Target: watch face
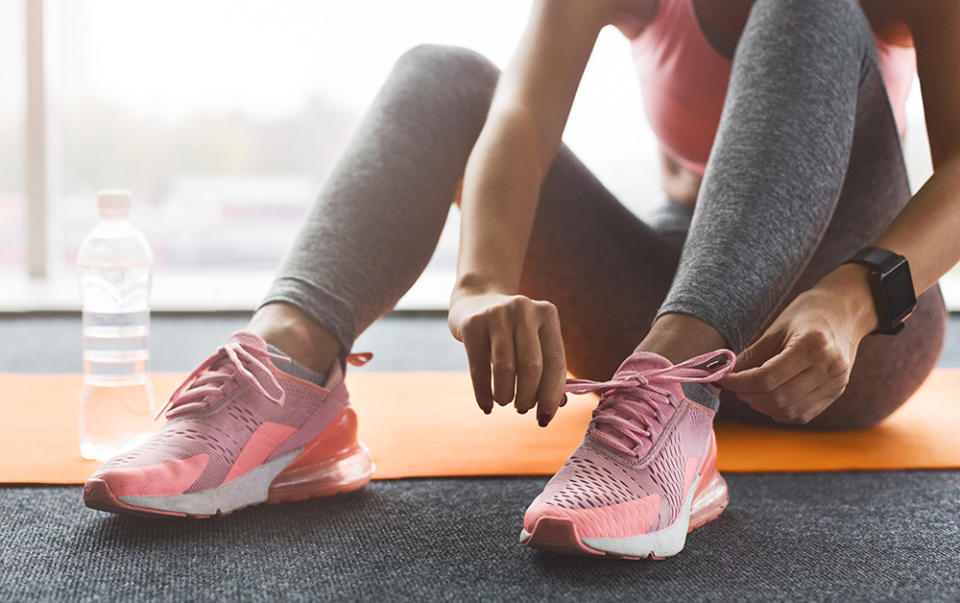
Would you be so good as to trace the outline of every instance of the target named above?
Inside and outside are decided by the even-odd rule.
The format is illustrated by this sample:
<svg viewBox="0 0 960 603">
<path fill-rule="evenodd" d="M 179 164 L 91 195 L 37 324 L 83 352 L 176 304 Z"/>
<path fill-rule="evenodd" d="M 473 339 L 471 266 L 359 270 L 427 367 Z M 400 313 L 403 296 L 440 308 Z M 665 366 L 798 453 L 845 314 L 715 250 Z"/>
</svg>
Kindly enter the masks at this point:
<svg viewBox="0 0 960 603">
<path fill-rule="evenodd" d="M 899 319 L 912 310 L 916 302 L 911 275 L 905 262 L 883 276 L 882 287 L 891 319 Z"/>
</svg>

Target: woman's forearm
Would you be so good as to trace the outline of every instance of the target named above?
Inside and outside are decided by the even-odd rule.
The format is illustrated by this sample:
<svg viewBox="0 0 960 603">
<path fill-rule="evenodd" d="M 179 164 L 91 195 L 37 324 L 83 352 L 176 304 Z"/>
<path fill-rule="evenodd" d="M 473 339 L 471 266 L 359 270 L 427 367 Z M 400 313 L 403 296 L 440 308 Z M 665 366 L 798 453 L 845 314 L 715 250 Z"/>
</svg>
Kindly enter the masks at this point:
<svg viewBox="0 0 960 603">
<path fill-rule="evenodd" d="M 461 240 L 454 297 L 465 291 L 487 291 L 516 292 L 534 219 L 541 181 L 559 148 L 561 136 L 582 75 L 599 32 L 634 2 L 621 0 L 599 0 L 588 2 L 568 2 L 561 0 L 539 0 L 533 4 L 530 20 L 513 58 L 499 80 L 488 117 L 466 165 L 461 201 Z"/>
<path fill-rule="evenodd" d="M 867 245 L 889 249 L 906 257 L 909 263 L 915 291 L 917 295 L 930 288 L 960 260 L 960 156 L 956 155 L 940 163 L 936 171 L 885 230 Z M 830 298 L 856 321 L 864 336 L 878 326 L 868 279 L 868 270 L 861 265 L 845 264 L 838 267 L 818 283 L 817 288 L 830 293 Z"/>
<path fill-rule="evenodd" d="M 871 245 L 886 248 L 905 256 L 909 263 L 916 293 L 919 294 L 932 286 L 960 260 L 960 184 L 960 152 L 940 164 L 934 173 L 885 230 L 875 238 Z"/>
<path fill-rule="evenodd" d="M 543 175 L 536 126 L 532 118 L 522 110 L 492 111 L 467 163 L 461 201 L 461 239 L 457 268 L 456 290 L 494 290 L 513 294 L 517 289 L 523 262 L 532 227 L 541 180 Z"/>
</svg>

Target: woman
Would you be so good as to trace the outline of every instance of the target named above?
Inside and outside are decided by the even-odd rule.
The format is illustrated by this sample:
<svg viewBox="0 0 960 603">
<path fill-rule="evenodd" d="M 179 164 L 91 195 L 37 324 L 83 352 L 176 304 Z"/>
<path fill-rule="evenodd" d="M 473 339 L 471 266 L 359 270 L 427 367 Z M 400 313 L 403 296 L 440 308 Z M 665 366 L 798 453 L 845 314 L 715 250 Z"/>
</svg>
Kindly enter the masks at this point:
<svg viewBox="0 0 960 603">
<path fill-rule="evenodd" d="M 164 429 L 144 445 L 107 463 L 84 487 L 87 505 L 109 511 L 204 516 L 270 500 L 293 500 L 357 489 L 370 480 L 370 457 L 356 439 L 356 420 L 341 379 L 348 363 L 362 364 L 371 356 L 349 353 L 356 336 L 392 306 L 420 275 L 434 249 L 452 200 L 463 212 L 458 274 L 449 309 L 449 329 L 466 347 L 477 402 L 484 413 L 510 403 L 546 427 L 569 392 L 602 394 L 585 439 L 527 510 L 521 539 L 525 544 L 558 551 L 638 557 L 675 555 L 689 530 L 716 517 L 727 503 L 726 485 L 715 468 L 714 412 L 761 422 L 853 430 L 874 425 L 903 403 L 933 368 L 941 348 L 946 316 L 937 281 L 960 257 L 960 113 L 960 82 L 953 57 L 960 56 L 960 10 L 954 4 L 834 1 L 540 0 L 511 63 L 502 75 L 481 55 L 459 48 L 422 46 L 401 56 L 324 189 L 248 330 L 237 334 L 201 365 L 169 400 Z M 663 149 L 664 208 L 649 225 L 626 210 L 559 141 L 595 37 L 611 23 L 632 40 L 649 117 Z M 899 144 L 898 121 L 914 65 L 916 48 L 936 172 L 911 198 Z M 897 279 L 878 280 L 867 265 L 845 262 L 866 247 L 878 248 L 861 261 L 895 262 Z M 565 383 L 567 368 L 580 378 Z M 901 329 L 897 336 L 870 333 Z"/>
</svg>

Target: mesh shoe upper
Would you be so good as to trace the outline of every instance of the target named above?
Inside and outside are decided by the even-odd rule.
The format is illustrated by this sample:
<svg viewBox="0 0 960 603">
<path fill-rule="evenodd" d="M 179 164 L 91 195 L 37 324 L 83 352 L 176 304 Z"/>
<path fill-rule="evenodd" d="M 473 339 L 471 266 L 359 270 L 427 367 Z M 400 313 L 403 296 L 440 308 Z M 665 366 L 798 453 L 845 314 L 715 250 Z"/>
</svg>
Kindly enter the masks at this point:
<svg viewBox="0 0 960 603">
<path fill-rule="evenodd" d="M 168 420 L 158 432 L 141 445 L 108 461 L 93 475 L 109 482 L 116 494 L 177 494 L 215 487 L 260 463 L 284 454 L 304 445 L 332 421 L 348 402 L 339 364 L 335 362 L 326 389 L 288 375 L 272 365 L 264 340 L 251 333 L 239 331 L 199 367 L 174 394 L 165 407 Z"/>
<path fill-rule="evenodd" d="M 675 365 L 655 354 L 637 353 L 625 360 L 609 382 L 568 379 L 567 391 L 575 393 L 601 390 L 601 399 L 582 442 L 527 510 L 524 521 L 524 528 L 531 532 L 540 516 L 547 515 L 572 519 L 583 537 L 620 537 L 657 530 L 672 524 L 682 509 L 686 493 L 708 451 L 714 412 L 703 406 L 686 400 L 679 385 L 683 381 L 711 381 L 721 378 L 732 366 L 733 353 L 725 350 L 722 354 L 732 361 L 721 370 L 713 373 L 696 367 L 718 357 L 718 351 Z"/>
</svg>

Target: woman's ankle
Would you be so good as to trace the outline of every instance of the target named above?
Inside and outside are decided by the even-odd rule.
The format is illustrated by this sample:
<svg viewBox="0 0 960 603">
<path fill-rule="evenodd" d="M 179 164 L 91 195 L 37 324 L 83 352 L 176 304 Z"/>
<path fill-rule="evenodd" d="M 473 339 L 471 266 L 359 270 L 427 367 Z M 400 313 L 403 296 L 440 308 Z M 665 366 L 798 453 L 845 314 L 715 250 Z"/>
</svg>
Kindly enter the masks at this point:
<svg viewBox="0 0 960 603">
<path fill-rule="evenodd" d="M 676 364 L 695 356 L 728 346 L 724 338 L 716 329 L 705 322 L 691 315 L 677 313 L 663 314 L 655 321 L 647 335 L 633 351 L 654 352 L 668 359 L 671 363 Z"/>
<path fill-rule="evenodd" d="M 342 350 L 336 338 L 294 306 L 283 302 L 275 302 L 264 305 L 251 318 L 248 329 L 262 337 L 267 343 L 275 347 L 299 364 L 317 373 L 327 373 L 333 361 Z"/>
</svg>

